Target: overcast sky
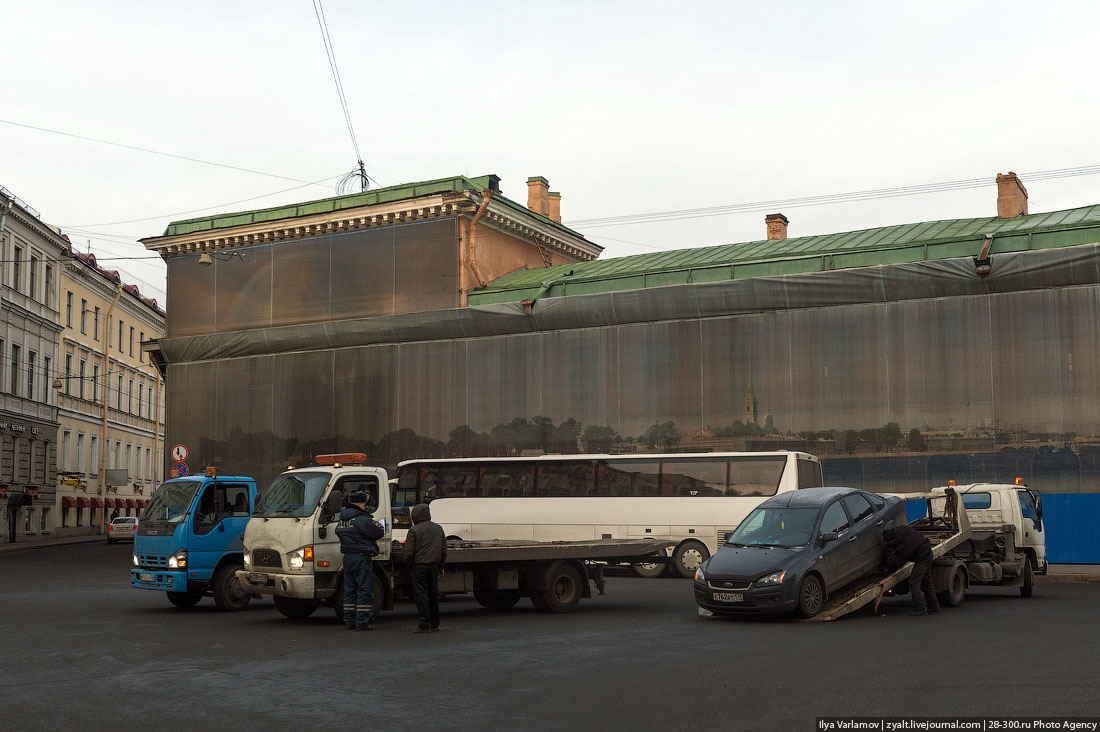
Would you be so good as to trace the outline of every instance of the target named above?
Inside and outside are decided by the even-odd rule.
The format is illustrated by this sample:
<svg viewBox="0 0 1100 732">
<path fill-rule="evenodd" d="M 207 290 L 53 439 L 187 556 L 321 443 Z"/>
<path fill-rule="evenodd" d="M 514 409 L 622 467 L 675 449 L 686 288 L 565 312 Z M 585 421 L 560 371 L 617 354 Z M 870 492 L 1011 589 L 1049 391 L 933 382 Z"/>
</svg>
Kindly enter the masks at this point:
<svg viewBox="0 0 1100 732">
<path fill-rule="evenodd" d="M 807 3 L 714 2 L 359 2 L 325 0 L 324 8 L 354 126 L 367 170 L 381 185 L 451 176 L 499 174 L 504 195 L 526 203 L 526 177 L 541 174 L 561 194 L 564 221 L 989 177 L 984 188 L 784 210 L 792 237 L 935 219 L 995 215 L 995 173 L 1034 172 L 1099 164 L 1095 53 L 1100 4 L 1092 2 Z M 7 5 L 2 15 L 0 119 L 308 181 L 333 178 L 356 164 L 311 0 L 148 2 L 38 0 Z M 0 183 L 69 233 L 79 250 L 90 244 L 100 258 L 149 256 L 134 239 L 160 234 L 169 221 L 215 211 L 243 210 L 334 195 L 333 181 L 232 205 L 213 207 L 300 186 L 292 181 L 134 151 L 0 123 Z M 611 256 L 764 239 L 763 212 L 581 230 Z M 1100 203 L 1100 175 L 1027 182 L 1032 213 Z M 163 290 L 163 265 L 158 259 L 110 263 Z"/>
</svg>

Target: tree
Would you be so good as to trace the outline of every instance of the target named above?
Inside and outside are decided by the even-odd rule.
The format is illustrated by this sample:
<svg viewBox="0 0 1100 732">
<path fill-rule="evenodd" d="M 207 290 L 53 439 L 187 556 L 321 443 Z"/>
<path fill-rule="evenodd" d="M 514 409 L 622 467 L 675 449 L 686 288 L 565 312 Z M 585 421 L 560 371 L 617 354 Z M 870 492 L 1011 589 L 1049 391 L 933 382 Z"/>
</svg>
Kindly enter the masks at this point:
<svg viewBox="0 0 1100 732">
<path fill-rule="evenodd" d="M 621 439 L 617 432 L 609 426 L 587 425 L 579 437 L 584 453 L 609 453 L 612 445 Z"/>
<path fill-rule="evenodd" d="M 908 449 L 911 451 L 916 452 L 926 451 L 928 449 L 926 441 L 923 435 L 918 429 L 914 427 L 909 432 L 906 439 Z"/>
<path fill-rule="evenodd" d="M 677 443 L 680 438 L 680 434 L 672 421 L 660 424 L 655 424 L 648 429 L 639 439 L 647 449 L 652 450 L 665 451 L 672 445 Z"/>
</svg>

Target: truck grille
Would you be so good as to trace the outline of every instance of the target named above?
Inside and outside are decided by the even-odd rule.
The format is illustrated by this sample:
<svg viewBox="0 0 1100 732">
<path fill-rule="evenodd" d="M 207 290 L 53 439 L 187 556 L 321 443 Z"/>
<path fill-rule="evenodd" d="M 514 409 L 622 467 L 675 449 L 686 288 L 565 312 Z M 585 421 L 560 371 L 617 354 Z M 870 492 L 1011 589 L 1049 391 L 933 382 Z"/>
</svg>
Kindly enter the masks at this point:
<svg viewBox="0 0 1100 732">
<path fill-rule="evenodd" d="M 137 555 L 140 567 L 167 567 L 167 563 L 168 557 L 165 555 L 138 553 Z"/>
<path fill-rule="evenodd" d="M 256 549 L 251 552 L 252 567 L 282 568 L 280 552 L 268 549 Z"/>
</svg>

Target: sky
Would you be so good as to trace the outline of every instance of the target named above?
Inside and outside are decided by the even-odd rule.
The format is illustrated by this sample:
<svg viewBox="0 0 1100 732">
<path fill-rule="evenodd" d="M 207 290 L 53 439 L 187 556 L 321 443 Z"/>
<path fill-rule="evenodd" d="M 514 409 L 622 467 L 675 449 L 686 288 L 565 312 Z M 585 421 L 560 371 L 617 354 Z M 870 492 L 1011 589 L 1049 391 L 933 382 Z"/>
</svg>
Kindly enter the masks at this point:
<svg viewBox="0 0 1100 732">
<path fill-rule="evenodd" d="M 995 175 L 1013 170 L 1023 176 L 1032 213 L 1100 203 L 1100 174 L 1029 181 L 1026 173 L 1099 165 L 1100 98 L 1094 93 L 1097 2 L 865 2 L 516 2 L 500 3 L 323 1 L 323 9 L 360 154 L 377 186 L 452 176 L 498 174 L 504 195 L 525 204 L 527 176 L 542 175 L 562 194 L 563 221 L 768 201 L 988 177 L 987 187 L 775 210 L 790 218 L 790 237 L 921 221 L 996 215 Z M 68 234 L 77 250 L 93 250 L 105 267 L 120 268 L 147 291 L 164 296 L 164 266 L 136 240 L 161 234 L 170 220 L 329 197 L 339 176 L 356 167 L 356 157 L 328 61 L 313 0 L 148 2 L 39 0 L 5 7 L 0 80 L 0 183 Z M 576 226 L 610 257 L 763 239 L 765 210 L 603 227 Z M 66 136 L 82 136 L 212 162 L 215 166 Z"/>
</svg>

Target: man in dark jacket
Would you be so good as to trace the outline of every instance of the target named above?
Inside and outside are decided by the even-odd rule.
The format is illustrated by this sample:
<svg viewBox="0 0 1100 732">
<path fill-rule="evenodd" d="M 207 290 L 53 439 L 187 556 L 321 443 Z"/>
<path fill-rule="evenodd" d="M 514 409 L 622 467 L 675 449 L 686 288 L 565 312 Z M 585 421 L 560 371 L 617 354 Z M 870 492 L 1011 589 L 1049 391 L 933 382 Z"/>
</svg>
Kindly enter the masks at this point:
<svg viewBox="0 0 1100 732">
<path fill-rule="evenodd" d="M 417 632 L 439 631 L 439 620 L 438 578 L 443 575 L 447 552 L 446 538 L 442 527 L 432 521 L 428 504 L 418 504 L 411 509 L 412 528 L 408 532 L 405 544 L 405 553 L 410 570 L 413 593 L 419 614 Z"/>
<path fill-rule="evenodd" d="M 370 622 L 373 600 L 372 586 L 373 582 L 372 559 L 380 551 L 376 542 L 386 533 L 384 527 L 373 520 L 371 514 L 366 511 L 367 494 L 356 490 L 348 496 L 348 505 L 340 513 L 336 533 L 341 543 L 341 552 L 343 556 L 344 590 L 343 615 L 345 627 L 350 630 L 373 630 L 375 626 Z"/>
<path fill-rule="evenodd" d="M 907 524 L 883 530 L 883 537 L 887 544 L 885 563 L 891 572 L 911 561 L 915 564 L 909 578 L 909 584 L 915 608 L 908 614 L 918 616 L 938 613 L 940 609 L 931 576 L 932 554 L 930 540 L 923 534 Z"/>
</svg>

